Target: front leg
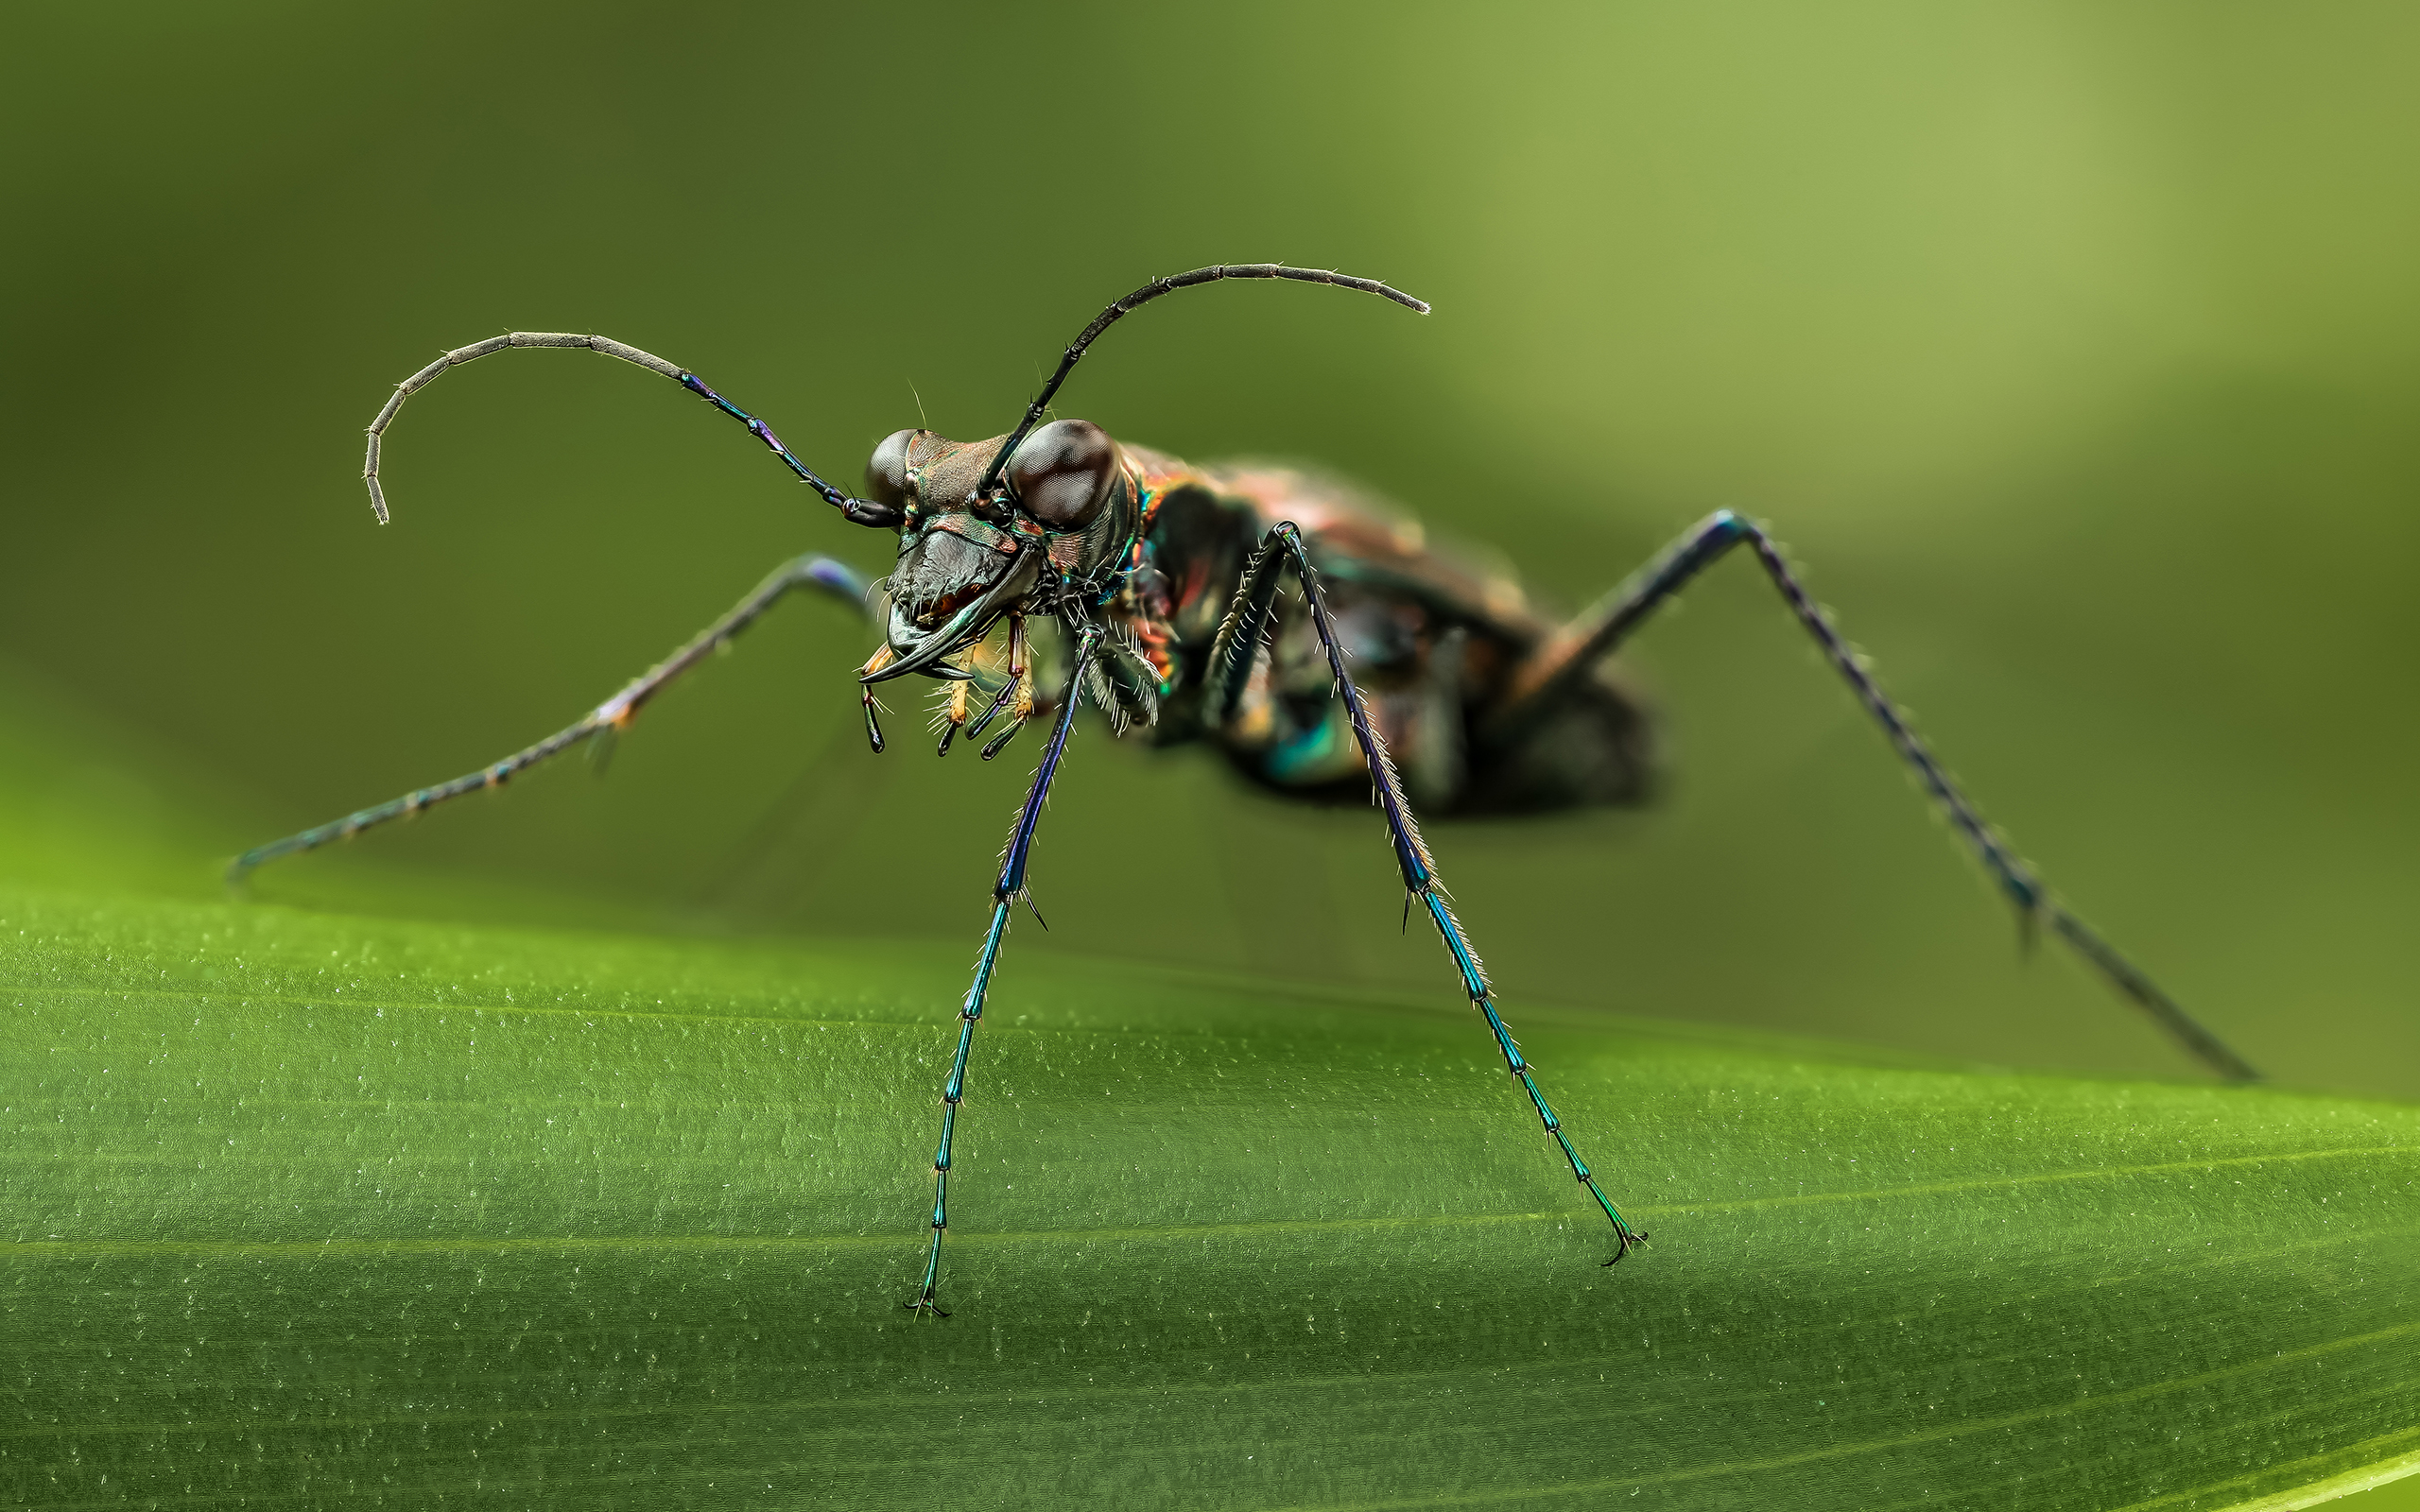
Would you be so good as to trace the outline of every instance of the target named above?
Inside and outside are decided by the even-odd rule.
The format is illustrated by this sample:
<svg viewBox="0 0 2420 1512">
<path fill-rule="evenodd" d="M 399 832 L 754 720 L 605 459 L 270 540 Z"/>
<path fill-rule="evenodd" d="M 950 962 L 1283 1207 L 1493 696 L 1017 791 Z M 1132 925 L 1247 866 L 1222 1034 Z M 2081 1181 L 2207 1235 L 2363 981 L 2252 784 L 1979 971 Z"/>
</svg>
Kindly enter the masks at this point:
<svg viewBox="0 0 2420 1512">
<path fill-rule="evenodd" d="M 994 909 L 971 986 L 960 1009 L 961 1028 L 942 1098 L 944 1110 L 935 1161 L 936 1197 L 931 1218 L 931 1241 L 919 1296 L 903 1306 L 912 1311 L 948 1316 L 936 1303 L 940 1256 L 947 1223 L 946 1197 L 956 1121 L 963 1095 L 972 1040 L 1014 902 L 1025 894 L 1027 866 L 1039 817 L 1069 736 L 1075 713 L 1081 700 L 1085 671 L 1095 655 L 1102 631 L 1088 623 L 1079 629 L 1077 657 L 1071 680 L 1044 756 L 1018 816 L 994 891 Z"/>
<path fill-rule="evenodd" d="M 228 867 L 228 881 L 239 885 L 263 863 L 314 849 L 475 791 L 500 786 L 513 777 L 587 741 L 610 742 L 627 729 L 644 706 L 672 682 L 711 658 L 793 590 L 812 589 L 847 602 L 864 614 L 868 586 L 855 571 L 826 557 L 804 557 L 782 565 L 734 608 L 663 662 L 634 680 L 578 722 L 478 770 L 246 851 Z M 882 748 L 869 696 L 867 716 L 876 750 Z"/>
<path fill-rule="evenodd" d="M 1415 900 L 1428 915 L 1452 955 L 1468 999 L 1481 1012 L 1511 1073 L 1517 1080 L 1571 1169 L 1612 1223 L 1617 1241 L 1612 1265 L 1648 1238 L 1628 1222 L 1578 1153 L 1494 1005 L 1493 990 L 1478 955 L 1451 908 L 1385 745 L 1354 681 L 1299 531 L 1290 522 L 1272 526 L 1247 568 L 1234 603 L 1213 644 L 1203 709 L 1216 725 L 1233 716 L 1253 669 L 1284 570 L 1290 567 L 1303 587 L 1305 601 L 1373 782 L 1374 799 L 1384 814 L 1407 895 L 1407 911 Z"/>
</svg>

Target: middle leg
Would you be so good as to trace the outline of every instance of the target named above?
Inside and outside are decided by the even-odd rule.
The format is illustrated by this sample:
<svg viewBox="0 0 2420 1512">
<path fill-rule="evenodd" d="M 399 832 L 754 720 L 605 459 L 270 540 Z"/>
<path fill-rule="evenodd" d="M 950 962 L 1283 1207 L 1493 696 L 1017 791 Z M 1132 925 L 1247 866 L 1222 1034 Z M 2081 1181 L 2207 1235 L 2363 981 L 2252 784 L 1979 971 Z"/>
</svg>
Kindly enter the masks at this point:
<svg viewBox="0 0 2420 1512">
<path fill-rule="evenodd" d="M 1407 894 L 1407 911 L 1415 901 L 1427 914 L 1452 955 L 1467 997 L 1481 1012 L 1503 1057 L 1572 1171 L 1610 1221 L 1616 1236 L 1616 1254 L 1604 1264 L 1616 1264 L 1649 1236 L 1631 1226 L 1577 1151 L 1494 1005 L 1492 983 L 1448 902 L 1388 750 L 1345 664 L 1345 657 L 1298 529 L 1290 522 L 1272 526 L 1245 572 L 1234 603 L 1213 644 L 1203 711 L 1215 724 L 1232 717 L 1253 668 L 1286 569 L 1294 572 L 1372 779 L 1374 799 L 1384 814 Z"/>
</svg>

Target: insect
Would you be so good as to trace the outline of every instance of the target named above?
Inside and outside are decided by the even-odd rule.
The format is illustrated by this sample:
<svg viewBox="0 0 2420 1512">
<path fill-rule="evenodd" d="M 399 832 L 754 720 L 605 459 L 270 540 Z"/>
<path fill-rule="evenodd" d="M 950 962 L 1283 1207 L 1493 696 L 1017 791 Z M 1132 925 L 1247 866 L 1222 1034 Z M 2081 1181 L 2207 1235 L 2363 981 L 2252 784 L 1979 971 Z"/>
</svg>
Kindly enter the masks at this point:
<svg viewBox="0 0 2420 1512">
<path fill-rule="evenodd" d="M 1140 729 L 1160 744 L 1205 741 L 1270 791 L 1312 799 L 1367 795 L 1382 813 L 1406 900 L 1431 921 L 1510 1072 L 1577 1179 L 1612 1225 L 1615 1264 L 1644 1241 L 1577 1149 L 1499 1014 L 1486 970 L 1448 901 L 1415 816 L 1539 811 L 1636 800 L 1647 772 L 1647 712 L 1605 668 L 1606 658 L 1659 606 L 1732 550 L 1743 546 L 2031 929 L 2046 928 L 2213 1070 L 2230 1080 L 2256 1080 L 2253 1069 L 2054 897 L 1978 813 L 1808 593 L 1763 528 L 1727 510 L 1711 515 L 1579 616 L 1557 624 L 1533 610 L 1515 583 L 1426 544 L 1415 524 L 1332 484 L 1270 467 L 1194 467 L 1069 418 L 1044 422 L 1052 398 L 1099 335 L 1133 309 L 1176 291 L 1228 280 L 1286 280 L 1371 293 L 1425 315 L 1429 306 L 1384 283 L 1264 263 L 1211 266 L 1155 280 L 1111 304 L 1077 336 L 1011 433 L 986 441 L 956 442 L 925 429 L 899 430 L 873 452 L 865 497 L 849 495 L 804 466 L 765 423 L 671 362 L 601 335 L 512 333 L 449 352 L 401 384 L 369 428 L 364 478 L 379 521 L 389 517 L 378 472 L 383 437 L 405 401 L 453 367 L 514 347 L 580 347 L 659 372 L 740 423 L 850 523 L 896 534 L 897 559 L 879 594 L 883 641 L 857 674 L 871 747 L 885 749 L 875 689 L 909 676 L 941 681 L 940 752 L 998 726 L 981 751 L 990 760 L 1030 720 L 1046 719 L 1047 736 L 992 889 L 993 908 L 942 1092 L 929 1249 L 912 1311 L 936 1314 L 952 1155 L 977 1027 L 1015 903 L 1026 901 L 1030 846 L 1080 707 L 1089 698 L 1119 731 Z M 717 622 L 570 727 L 479 770 L 248 851 L 230 867 L 231 877 L 507 780 L 575 747 L 617 736 L 649 700 L 795 590 L 812 589 L 864 607 L 871 589 L 844 564 L 811 556 L 783 565 Z M 1057 627 L 1063 671 L 1046 679 L 1036 628 Z"/>
</svg>

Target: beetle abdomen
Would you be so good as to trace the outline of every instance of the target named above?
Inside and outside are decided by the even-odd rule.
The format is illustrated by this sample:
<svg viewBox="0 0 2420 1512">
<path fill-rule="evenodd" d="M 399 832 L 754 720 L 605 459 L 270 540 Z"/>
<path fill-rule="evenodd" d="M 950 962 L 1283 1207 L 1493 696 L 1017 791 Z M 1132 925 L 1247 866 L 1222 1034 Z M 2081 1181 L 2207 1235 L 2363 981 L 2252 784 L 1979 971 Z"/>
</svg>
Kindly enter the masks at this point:
<svg viewBox="0 0 2420 1512">
<path fill-rule="evenodd" d="M 1250 781 L 1280 795 L 1320 802 L 1363 802 L 1372 783 L 1316 636 L 1298 596 L 1280 596 L 1268 645 L 1232 718 L 1209 728 L 1195 698 L 1212 642 L 1256 541 L 1280 520 L 1298 525 L 1325 583 L 1325 596 L 1351 670 L 1416 808 L 1426 816 L 1527 813 L 1639 801 L 1650 792 L 1653 731 L 1640 698 L 1610 672 L 1579 679 L 1507 741 L 1489 741 L 1479 733 L 1504 696 L 1512 670 L 1551 632 L 1510 569 L 1470 550 L 1433 542 L 1417 520 L 1344 484 L 1290 469 L 1250 463 L 1197 469 L 1137 447 L 1126 450 L 1152 502 L 1145 537 L 1150 579 L 1139 595 L 1167 644 L 1163 655 L 1172 690 L 1155 737 L 1164 744 L 1203 739 L 1219 747 Z"/>
</svg>

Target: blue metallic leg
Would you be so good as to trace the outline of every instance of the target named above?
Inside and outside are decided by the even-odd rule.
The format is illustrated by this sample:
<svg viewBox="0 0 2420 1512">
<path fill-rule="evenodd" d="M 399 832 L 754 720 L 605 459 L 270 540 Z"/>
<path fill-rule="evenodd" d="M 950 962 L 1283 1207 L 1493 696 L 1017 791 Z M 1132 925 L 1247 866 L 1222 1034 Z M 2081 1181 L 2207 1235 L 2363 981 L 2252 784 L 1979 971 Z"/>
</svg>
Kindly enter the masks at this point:
<svg viewBox="0 0 2420 1512">
<path fill-rule="evenodd" d="M 1041 811 L 1061 761 L 1082 694 L 1084 675 L 1096 652 L 1102 631 L 1087 623 L 1078 629 L 1078 649 L 1071 679 L 1050 739 L 1018 816 L 994 889 L 994 909 L 970 988 L 960 1009 L 961 1027 L 942 1098 L 944 1109 L 935 1161 L 936 1195 L 931 1220 L 932 1237 L 918 1297 L 902 1305 L 914 1312 L 948 1316 L 935 1302 L 942 1241 L 947 1225 L 946 1196 L 956 1121 L 962 1097 L 972 1041 L 1013 904 L 1025 892 L 1028 862 Z"/>
<path fill-rule="evenodd" d="M 588 740 L 610 740 L 629 727 L 643 706 L 671 682 L 723 647 L 793 589 L 814 589 L 848 603 L 861 613 L 867 612 L 868 583 L 851 568 L 824 557 L 806 557 L 783 564 L 736 606 L 673 654 L 573 725 L 479 770 L 244 852 L 228 868 L 228 881 L 239 884 L 262 863 L 316 848 L 472 792 L 500 785 L 521 772 Z"/>
<path fill-rule="evenodd" d="M 2009 899 L 2028 929 L 2043 923 L 2063 939 L 2119 994 L 2145 1011 L 2176 1040 L 2228 1081 L 2260 1080 L 2258 1073 L 2096 932 L 2052 897 L 2043 883 L 1979 815 L 1797 578 L 1766 531 L 1726 509 L 1700 523 L 1659 557 L 1541 646 L 1514 679 L 1511 693 L 1481 736 L 1497 743 L 1517 739 L 1528 722 L 1551 710 L 1557 691 L 1592 673 L 1593 666 L 1663 603 L 1737 545 L 1747 543 L 1789 608 Z"/>
<path fill-rule="evenodd" d="M 1575 1148 L 1493 1003 L 1493 988 L 1464 930 L 1453 914 L 1387 748 L 1351 679 L 1319 582 L 1297 528 L 1288 522 L 1272 526 L 1246 571 L 1236 599 L 1213 646 L 1204 707 L 1210 718 L 1220 723 L 1232 716 L 1248 681 L 1286 566 L 1291 566 L 1301 583 L 1308 610 L 1374 781 L 1374 797 L 1385 816 L 1405 886 L 1429 916 L 1452 955 L 1468 999 L 1481 1012 L 1505 1061 L 1573 1172 L 1614 1226 L 1617 1252 L 1604 1264 L 1615 1264 L 1649 1237 L 1628 1222 Z"/>
</svg>

